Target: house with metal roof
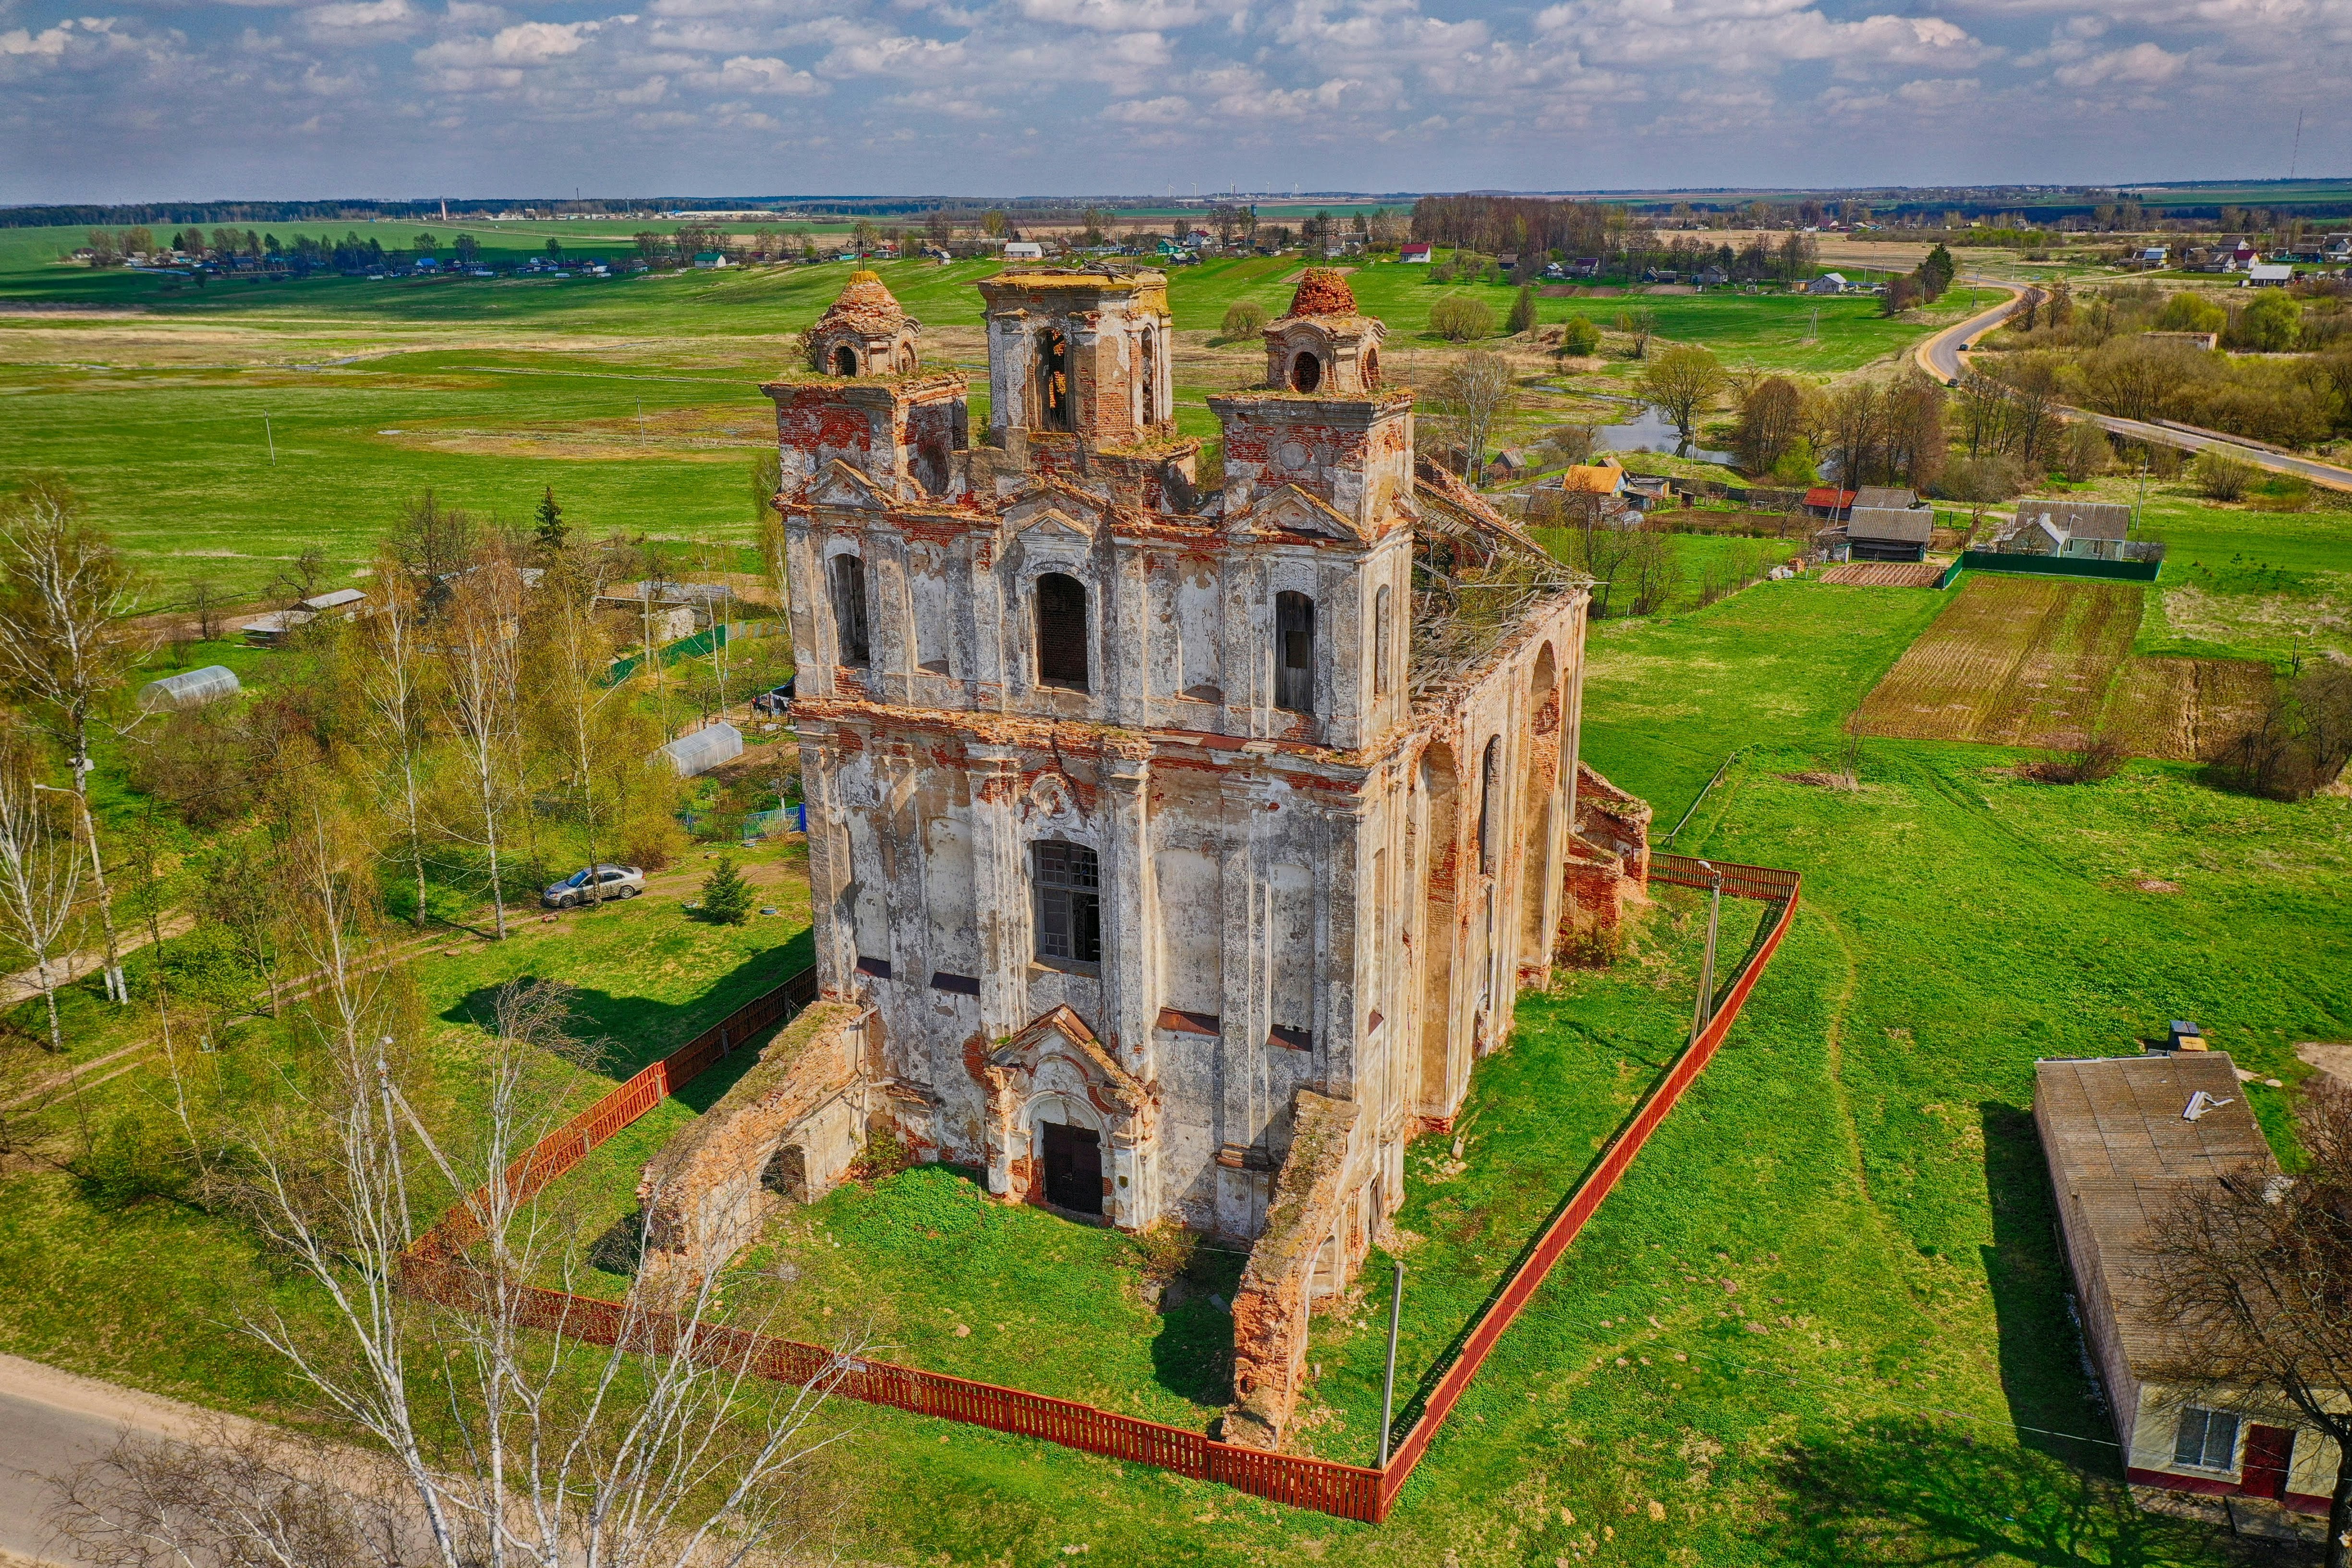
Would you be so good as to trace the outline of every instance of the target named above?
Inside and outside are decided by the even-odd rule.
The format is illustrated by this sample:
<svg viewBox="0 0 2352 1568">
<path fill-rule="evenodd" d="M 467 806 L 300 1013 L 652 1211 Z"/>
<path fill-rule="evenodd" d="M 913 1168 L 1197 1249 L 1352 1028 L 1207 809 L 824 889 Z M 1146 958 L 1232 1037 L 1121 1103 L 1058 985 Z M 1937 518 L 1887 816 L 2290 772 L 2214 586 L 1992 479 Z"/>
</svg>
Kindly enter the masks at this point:
<svg viewBox="0 0 2352 1568">
<path fill-rule="evenodd" d="M 1851 561 L 1922 563 L 1932 536 L 1934 515 L 1930 508 L 1865 507 L 1857 502 L 1848 514 L 1843 532 Z"/>
<path fill-rule="evenodd" d="M 2139 554 L 2128 541 L 2132 509 L 2126 503 L 2079 500 L 2063 498 L 2032 498 L 2020 503 L 2012 521 L 1997 533 L 1996 552 L 2084 559 L 2118 560 L 2136 558 Z"/>
<path fill-rule="evenodd" d="M 2196 1377 L 2194 1349 L 2163 1310 L 2151 1247 L 2176 1207 L 2202 1186 L 2225 1180 L 2283 1180 L 2231 1058 L 2175 1030 L 2179 1049 L 2124 1058 L 2037 1062 L 2034 1115 L 2059 1211 L 2059 1229 L 2075 1287 L 2077 1312 L 2133 1484 L 2211 1496 L 2265 1500 L 2299 1511 L 2326 1513 L 2337 1463 L 2335 1446 L 2283 1398 L 2257 1390 L 2213 1388 Z"/>
</svg>

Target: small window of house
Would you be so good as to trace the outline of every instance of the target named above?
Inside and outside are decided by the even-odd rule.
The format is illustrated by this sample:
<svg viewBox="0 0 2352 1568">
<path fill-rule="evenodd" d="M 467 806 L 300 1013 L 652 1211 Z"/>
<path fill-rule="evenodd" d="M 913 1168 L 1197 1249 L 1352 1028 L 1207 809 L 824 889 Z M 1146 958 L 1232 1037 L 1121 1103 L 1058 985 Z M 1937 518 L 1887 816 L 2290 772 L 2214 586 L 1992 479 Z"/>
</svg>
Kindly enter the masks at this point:
<svg viewBox="0 0 2352 1568">
<path fill-rule="evenodd" d="M 1035 588 L 1038 679 L 1042 684 L 1085 691 L 1088 689 L 1088 644 L 1087 592 L 1080 581 L 1063 574 L 1046 574 L 1038 579 Z"/>
<path fill-rule="evenodd" d="M 1276 703 L 1278 708 L 1302 713 L 1313 713 L 1315 610 L 1313 600 L 1304 594 L 1285 591 L 1276 595 Z"/>
<path fill-rule="evenodd" d="M 856 555 L 844 553 L 833 556 L 829 566 L 839 663 L 855 666 L 867 665 L 870 657 L 866 604 L 862 561 Z"/>
<path fill-rule="evenodd" d="M 1497 849 L 1496 839 L 1499 825 L 1496 810 L 1496 800 L 1501 785 L 1499 740 L 1498 736 L 1490 738 L 1483 755 L 1478 827 L 1478 845 L 1481 872 L 1490 875 L 1495 871 Z"/>
<path fill-rule="evenodd" d="M 1385 696 L 1389 693 L 1391 680 L 1392 604 L 1392 588 L 1384 584 L 1376 592 L 1374 621 L 1374 690 L 1376 695 Z"/>
<path fill-rule="evenodd" d="M 1097 858 L 1094 849 L 1061 841 L 1041 841 L 1033 846 L 1036 916 L 1036 952 L 1041 959 L 1093 963 L 1100 961 L 1100 915 Z"/>
<path fill-rule="evenodd" d="M 2234 1465 L 2239 1420 L 2235 1414 L 2192 1406 L 2183 1409 L 2176 1433 L 2174 1462 L 2179 1465 L 2213 1470 L 2230 1470 Z"/>
</svg>

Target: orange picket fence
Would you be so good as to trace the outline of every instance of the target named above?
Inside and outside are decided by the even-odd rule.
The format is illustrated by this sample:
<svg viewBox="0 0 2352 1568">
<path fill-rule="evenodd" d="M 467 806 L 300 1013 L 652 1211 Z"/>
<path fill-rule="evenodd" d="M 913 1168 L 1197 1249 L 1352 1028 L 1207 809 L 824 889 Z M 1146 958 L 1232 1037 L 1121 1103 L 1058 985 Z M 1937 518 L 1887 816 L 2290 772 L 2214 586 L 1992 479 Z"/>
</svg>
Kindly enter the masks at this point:
<svg viewBox="0 0 2352 1568">
<path fill-rule="evenodd" d="M 537 1288 L 526 1289 L 518 1309 L 523 1323 L 593 1342 L 675 1349 L 681 1334 L 692 1334 L 691 1354 L 797 1387 L 823 1382 L 847 1398 L 999 1431 L 1215 1482 L 1288 1505 L 1371 1523 L 1383 1521 L 1433 1436 L 1493 1348 L 1633 1163 L 1640 1149 L 1717 1052 L 1794 916 L 1801 880 L 1796 873 L 1658 853 L 1650 859 L 1651 880 L 1705 890 L 1719 881 L 1725 894 L 1778 905 L 1707 1025 L 1651 1090 L 1474 1324 L 1383 1469 L 1227 1445 L 1195 1432 L 1075 1402 L 880 1361 L 844 1357 L 823 1347 L 737 1330 L 685 1323 L 671 1314 Z M 524 1194 L 534 1194 L 744 1041 L 815 999 L 814 971 L 805 970 L 620 1086 L 515 1162 L 507 1177 Z M 405 1288 L 457 1310 L 478 1310 L 483 1285 L 478 1276 L 453 1260 L 477 1226 L 462 1204 L 422 1243 L 403 1274 Z"/>
</svg>

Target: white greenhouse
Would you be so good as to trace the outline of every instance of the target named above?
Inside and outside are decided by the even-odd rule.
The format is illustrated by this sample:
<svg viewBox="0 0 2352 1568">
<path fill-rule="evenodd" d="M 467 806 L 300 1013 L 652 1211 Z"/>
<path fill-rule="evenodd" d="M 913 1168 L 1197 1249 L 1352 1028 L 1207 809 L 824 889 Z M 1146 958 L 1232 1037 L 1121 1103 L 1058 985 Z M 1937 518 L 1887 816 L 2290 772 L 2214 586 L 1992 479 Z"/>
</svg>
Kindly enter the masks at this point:
<svg viewBox="0 0 2352 1568">
<path fill-rule="evenodd" d="M 236 675 L 226 666 L 213 665 L 157 679 L 141 689 L 140 704 L 150 711 L 196 708 L 237 693 L 241 688 Z"/>
<path fill-rule="evenodd" d="M 741 733 L 733 725 L 720 721 L 667 743 L 657 753 L 667 759 L 681 777 L 693 777 L 741 755 L 744 748 Z"/>
</svg>

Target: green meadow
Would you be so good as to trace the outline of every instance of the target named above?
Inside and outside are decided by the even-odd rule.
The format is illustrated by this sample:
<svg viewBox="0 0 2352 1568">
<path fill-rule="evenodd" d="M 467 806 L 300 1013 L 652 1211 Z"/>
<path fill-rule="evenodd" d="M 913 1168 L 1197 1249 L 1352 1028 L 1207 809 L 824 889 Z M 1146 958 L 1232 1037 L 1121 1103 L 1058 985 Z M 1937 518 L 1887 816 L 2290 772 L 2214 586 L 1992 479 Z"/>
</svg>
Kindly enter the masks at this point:
<svg viewBox="0 0 2352 1568">
<path fill-rule="evenodd" d="M 1382 1528 L 1354 1526 L 1150 1470 L 883 1410 L 842 1406 L 840 1549 L 855 1562 L 1433 1564 L 1974 1563 L 2054 1567 L 2226 1563 L 2232 1547 L 2199 1526 L 2133 1510 L 2078 1352 L 2030 1106 L 2037 1058 L 2129 1051 L 2181 1016 L 2263 1078 L 2247 1093 L 2290 1162 L 2297 1041 L 2352 1039 L 2352 799 L 2280 804 L 2228 794 L 2193 766 L 2140 762 L 2095 786 L 2032 784 L 1998 748 L 1869 740 L 1852 791 L 1809 782 L 1843 764 L 1845 718 L 1947 603 L 1937 591 L 1765 583 L 1699 609 L 1695 581 L 1747 542 L 1675 535 L 1687 594 L 1668 615 L 1592 627 L 1581 754 L 1655 806 L 1660 838 L 1724 769 L 1671 848 L 1801 871 L 1801 913 L 1725 1048 L 1502 1343 Z M 577 526 L 725 544 L 750 535 L 748 475 L 769 408 L 756 389 L 843 281 L 840 266 L 625 280 L 231 284 L 166 293 L 159 280 L 55 268 L 20 231 L 0 231 L 0 384 L 14 468 L 65 471 L 171 591 L 201 576 L 255 593 L 301 547 L 357 567 L 404 499 L 422 489 L 519 521 L 551 486 Z M 982 1201 L 968 1173 L 933 1166 L 843 1189 L 772 1227 L 732 1293 L 802 1338 L 864 1334 L 878 1354 L 1203 1426 L 1221 1403 L 1234 1256 L 1205 1251 L 1172 1310 L 1147 1306 L 1131 1241 Z M 1617 963 L 1523 998 L 1507 1049 L 1480 1065 L 1458 1134 L 1415 1145 L 1394 1246 L 1316 1326 L 1299 1446 L 1349 1461 L 1374 1458 L 1391 1261 L 1406 1265 L 1399 1395 L 1409 1417 L 1454 1339 L 1685 1036 L 1703 915 L 1695 898 L 1661 889 Z M 0 1168 L 1 1350 L 238 1411 L 311 1420 L 285 1373 L 235 1325 L 259 1304 L 313 1318 L 320 1307 L 235 1219 L 142 1177 L 173 1091 L 154 1065 L 132 1068 L 52 1107 L 53 1129 L 88 1125 L 97 1153 L 74 1172 L 27 1158 Z M 700 924 L 682 907 L 706 864 L 697 850 L 640 901 L 518 926 L 503 945 L 443 931 L 413 966 L 442 1108 L 478 1096 L 484 1016 L 508 980 L 560 977 L 603 1060 L 564 1086 L 580 1105 L 810 961 L 803 852 L 754 856 L 765 914 L 737 929 Z M 2173 550 L 2141 632 L 2142 650 L 2287 658 L 2342 636 L 2352 513 L 2217 509 L 2153 486 L 2145 527 Z M 1847 300 L 1652 295 L 1666 338 L 1709 342 L 1725 359 L 1822 374 L 1878 362 L 1926 330 Z M 550 1195 L 584 1248 L 625 1222 L 643 1161 L 720 1095 L 749 1054 L 707 1074 L 566 1177 Z M 1258 258 L 1178 270 L 1171 294 L 1195 364 L 1244 363 L 1255 351 L 1208 342 L 1234 298 L 1284 305 L 1299 263 Z M 978 350 L 977 264 L 883 269 L 950 361 Z M 192 1066 L 199 1091 L 232 1106 L 302 1058 L 301 1038 L 256 1019 Z M 1353 275 L 1360 302 L 1412 350 L 1449 289 L 1423 269 L 1380 265 Z M 81 1060 L 139 1037 L 85 982 L 66 1001 Z M 1607 299 L 1545 299 L 1544 321 L 1623 307 Z M 237 648 L 223 655 L 262 689 L 281 657 Z M 109 818 L 128 822 L 142 803 L 102 774 Z M 1759 911 L 1727 906 L 1735 948 Z"/>
<path fill-rule="evenodd" d="M 618 278 L 218 279 L 202 289 L 152 275 L 58 265 L 54 257 L 79 238 L 67 230 L 0 230 L 0 406 L 13 435 L 1 473 L 64 473 L 173 598 L 199 579 L 241 595 L 259 595 L 303 550 L 322 550 L 339 574 L 363 565 L 402 504 L 426 489 L 487 516 L 522 521 L 551 487 L 576 529 L 720 544 L 749 541 L 754 525 L 748 480 L 773 416 L 758 384 L 787 373 L 792 340 L 839 291 L 848 268 L 839 264 Z M 1645 296 L 1665 340 L 1705 342 L 1729 363 L 1833 374 L 1898 353 L 1933 323 L 1880 319 L 1870 300 L 1718 293 Z M 1179 360 L 1179 426 L 1213 437 L 1206 395 L 1254 374 L 1257 348 L 1213 340 L 1230 304 L 1248 297 L 1275 315 L 1286 305 L 1302 261 L 1283 256 L 1213 261 L 1171 273 L 1171 301 L 1188 347 Z M 930 359 L 963 367 L 985 401 L 978 280 L 994 262 L 883 264 L 889 286 L 926 327 Z M 1514 295 L 1506 285 L 1432 283 L 1429 268 L 1377 262 L 1351 274 L 1360 302 L 1411 356 L 1451 349 L 1427 331 L 1430 308 L 1451 293 L 1481 295 L 1502 321 Z M 1540 326 L 1584 313 L 1611 325 L 1625 299 L 1542 299 Z M 535 250 L 539 237 L 470 227 L 495 260 Z M 1572 384 L 1621 388 L 1641 366 L 1621 357 Z M 569 254 L 598 252 L 592 226 L 551 224 Z M 410 226 L 377 226 L 388 245 L 413 237 Z M 432 226 L 446 244 L 459 226 Z"/>
<path fill-rule="evenodd" d="M 2293 806 L 2222 795 L 2185 766 L 2141 763 L 2095 787 L 2028 784 L 1996 749 L 1870 741 L 1853 793 L 1801 782 L 1839 755 L 1843 717 L 1944 604 L 1939 593 L 1789 583 L 1756 586 L 1705 610 L 1597 627 L 1585 697 L 1584 755 L 1658 806 L 1661 836 L 1729 753 L 1739 753 L 1673 847 L 1803 872 L 1801 916 L 1727 1045 L 1500 1347 L 1382 1528 L 1353 1526 L 1151 1471 L 885 1411 L 845 1407 L 843 1548 L 860 1561 L 1041 1563 L 1085 1552 L 1134 1563 L 1624 1562 L 1786 1564 L 1956 1559 L 1990 1563 L 2222 1563 L 2228 1546 L 2199 1527 L 2136 1512 L 2119 1485 L 2112 1437 L 2082 1377 L 2030 1105 L 2036 1058 L 2134 1050 L 2172 1016 L 2193 1016 L 2247 1068 L 2295 1082 L 2294 1041 L 2352 1037 L 2352 939 L 2337 897 L 2352 862 L 2352 804 L 2332 798 Z M 1198 1300 L 1162 1316 L 1139 1304 L 1133 1249 L 1118 1237 L 984 1205 L 961 1173 L 932 1167 L 839 1193 L 792 1217 L 742 1288 L 762 1300 L 777 1260 L 816 1261 L 770 1302 L 796 1332 L 862 1330 L 881 1354 L 1203 1424 L 1215 1408 L 1219 1314 Z M 1455 1160 L 1445 1140 L 1415 1147 L 1394 1255 L 1407 1266 L 1400 1377 L 1408 1413 L 1444 1350 L 1684 1037 L 1702 915 L 1695 898 L 1662 890 L 1618 964 L 1522 1000 L 1509 1047 L 1479 1068 Z M 285 1376 L 225 1325 L 257 1300 L 314 1310 L 236 1226 L 188 1205 L 110 1201 L 100 1184 L 17 1169 L 0 1205 L 0 1271 L 32 1283 L 0 1318 L 6 1350 L 241 1409 L 291 1410 Z M 785 893 L 779 914 L 733 932 L 696 925 L 665 895 L 421 963 L 451 1101 L 465 1095 L 478 1018 L 503 978 L 556 973 L 578 986 L 585 1030 L 619 1047 L 585 1097 L 805 962 L 805 902 Z M 1377 1254 L 1342 1310 L 1318 1317 L 1300 1443 L 1338 1458 L 1373 1457 L 1390 1258 Z M 636 1165 L 724 1087 L 723 1070 L 659 1110 L 556 1190 L 588 1240 L 626 1210 Z M 96 1119 L 154 1112 L 155 1081 L 132 1077 L 98 1092 Z M 2283 1152 L 2294 1153 L 2286 1093 L 2249 1089 Z M 1743 942 L 1757 907 L 1731 905 L 1729 941 Z"/>
</svg>

